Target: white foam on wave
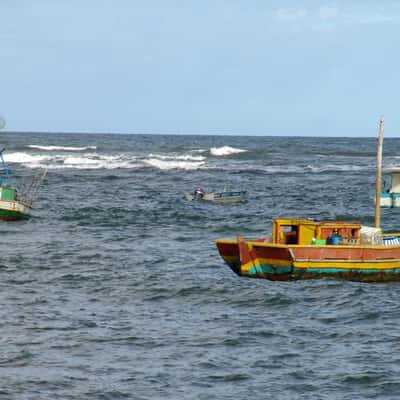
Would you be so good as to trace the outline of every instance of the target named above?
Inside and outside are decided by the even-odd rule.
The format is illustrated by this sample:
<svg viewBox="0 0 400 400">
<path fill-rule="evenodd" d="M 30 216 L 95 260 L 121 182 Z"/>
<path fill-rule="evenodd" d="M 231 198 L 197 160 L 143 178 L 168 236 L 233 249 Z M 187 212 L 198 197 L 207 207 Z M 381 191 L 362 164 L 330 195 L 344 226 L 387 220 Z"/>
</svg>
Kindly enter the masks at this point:
<svg viewBox="0 0 400 400">
<path fill-rule="evenodd" d="M 79 151 L 96 150 L 97 148 L 96 146 L 76 147 L 53 146 L 47 146 L 31 145 L 26 146 L 33 149 L 35 149 L 47 151 Z"/>
<path fill-rule="evenodd" d="M 41 164 L 51 160 L 53 158 L 50 156 L 36 155 L 32 155 L 27 153 L 21 152 L 16 152 L 14 153 L 8 153 L 4 155 L 4 158 L 7 163 L 11 163 L 22 164 L 27 166 L 31 166 L 34 165 L 35 167 Z"/>
<path fill-rule="evenodd" d="M 4 160 L 9 163 L 17 163 L 29 168 L 38 168 L 40 167 L 50 169 L 102 169 L 137 168 L 144 165 L 137 162 L 136 157 L 121 155 L 111 156 L 107 156 L 90 153 L 83 154 L 78 156 L 70 156 L 65 154 L 45 155 L 31 154 L 20 152 L 15 153 L 7 153 Z"/>
<path fill-rule="evenodd" d="M 206 157 L 202 156 L 182 155 L 170 155 L 154 154 L 150 153 L 148 157 L 152 158 L 156 158 L 162 160 L 168 160 L 187 161 L 202 161 L 206 160 Z"/>
<path fill-rule="evenodd" d="M 223 156 L 240 153 L 247 152 L 247 150 L 236 148 L 229 146 L 224 146 L 220 147 L 210 148 L 210 154 L 214 156 Z"/>
<path fill-rule="evenodd" d="M 80 156 L 69 156 L 64 158 L 62 164 L 51 165 L 50 168 L 53 169 L 67 168 L 82 169 L 122 169 L 137 168 L 141 166 L 137 161 L 136 157 L 121 155 L 108 156 L 95 154 L 85 154 Z"/>
<path fill-rule="evenodd" d="M 146 165 L 157 168 L 163 170 L 177 169 L 192 170 L 199 169 L 205 165 L 205 161 L 185 161 L 173 160 L 169 161 L 165 160 L 162 160 L 158 158 L 151 158 L 143 160 Z"/>
<path fill-rule="evenodd" d="M 20 152 L 16 153 L 7 153 L 6 162 L 21 164 L 29 168 L 37 168 L 41 167 L 49 169 L 124 169 L 146 167 L 153 167 L 164 170 L 175 169 L 191 170 L 200 168 L 204 166 L 206 158 L 202 156 L 184 155 L 151 154 L 146 157 L 136 157 L 132 155 L 126 155 L 122 154 L 116 155 L 103 155 L 96 153 L 85 153 L 74 155 L 62 153 L 52 154 L 35 154 Z"/>
<path fill-rule="evenodd" d="M 69 157 L 64 160 L 63 165 L 54 165 L 50 166 L 50 169 L 60 169 L 64 168 L 71 169 L 126 169 L 137 168 L 141 166 L 141 165 L 128 160 L 115 160 L 111 162 L 103 158 L 96 159 L 77 157 Z"/>
</svg>

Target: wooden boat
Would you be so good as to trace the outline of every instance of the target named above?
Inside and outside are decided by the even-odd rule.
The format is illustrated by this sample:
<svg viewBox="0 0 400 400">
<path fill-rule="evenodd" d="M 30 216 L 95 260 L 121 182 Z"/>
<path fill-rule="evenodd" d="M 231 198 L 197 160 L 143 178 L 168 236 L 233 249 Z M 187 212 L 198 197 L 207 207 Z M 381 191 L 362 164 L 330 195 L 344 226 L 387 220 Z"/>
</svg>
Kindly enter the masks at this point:
<svg viewBox="0 0 400 400">
<path fill-rule="evenodd" d="M 47 170 L 40 171 L 38 175 L 33 178 L 29 186 L 28 193 L 20 194 L 17 189 L 13 187 L 8 166 L 5 161 L 3 155 L 4 148 L 0 152 L 0 158 L 3 170 L 3 176 L 0 175 L 0 220 L 12 221 L 29 218 L 32 211 L 32 202 L 46 174 Z"/>
<path fill-rule="evenodd" d="M 383 234 L 380 229 L 372 227 L 364 227 L 358 222 L 330 221 L 318 221 L 301 218 L 297 219 L 273 219 L 273 237 L 246 241 L 240 237 L 232 240 L 217 240 L 217 247 L 223 259 L 237 275 L 258 278 L 266 278 L 272 280 L 289 280 L 330 277 L 361 281 L 377 281 L 400 280 L 400 233 Z"/>
<path fill-rule="evenodd" d="M 186 194 L 184 197 L 185 200 L 190 201 L 196 200 L 207 201 L 215 203 L 233 203 L 244 202 L 248 200 L 248 195 L 247 191 L 230 191 L 212 192 L 208 192 L 208 193 L 203 190 L 199 188 L 195 190 L 192 194 Z"/>
<path fill-rule="evenodd" d="M 31 203 L 27 198 L 20 196 L 16 188 L 12 187 L 11 179 L 9 169 L 4 159 L 3 154 L 4 148 L 0 152 L 0 157 L 2 165 L 3 171 L 4 176 L 0 176 L 0 220 L 7 220 L 11 221 L 20 219 L 29 218 L 32 209 Z"/>
<path fill-rule="evenodd" d="M 360 222 L 330 221 L 319 221 L 303 218 L 288 219 L 284 218 L 273 219 L 272 237 L 249 240 L 245 240 L 239 236 L 234 239 L 222 239 L 216 241 L 218 251 L 224 260 L 236 274 L 242 276 L 275 280 L 292 280 L 328 277 L 358 281 L 373 282 L 400 280 L 400 233 L 383 233 L 380 227 L 380 204 L 376 201 L 375 208 L 375 227 L 363 227 Z M 382 116 L 380 123 L 377 162 L 376 195 L 377 200 L 381 195 L 381 180 L 383 135 L 384 121 Z"/>
<path fill-rule="evenodd" d="M 11 221 L 29 218 L 31 214 L 32 209 L 31 204 L 24 199 L 20 198 L 18 194 L 17 189 L 5 186 L 1 186 L 0 191 L 0 220 L 4 220 Z"/>
</svg>

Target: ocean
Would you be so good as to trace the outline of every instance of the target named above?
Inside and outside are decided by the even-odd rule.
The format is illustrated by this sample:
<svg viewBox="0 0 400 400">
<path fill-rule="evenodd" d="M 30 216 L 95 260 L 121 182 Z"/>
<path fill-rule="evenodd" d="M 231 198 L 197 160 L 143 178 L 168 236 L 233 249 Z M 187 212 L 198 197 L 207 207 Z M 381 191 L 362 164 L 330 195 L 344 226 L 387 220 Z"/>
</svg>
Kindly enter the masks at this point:
<svg viewBox="0 0 400 400">
<path fill-rule="evenodd" d="M 351 219 L 371 226 L 374 221 L 376 138 L 348 138 L 152 135 L 1 133 L 1 138 L 15 187 L 23 189 L 40 167 L 49 169 L 35 203 L 31 220 L 1 223 L 0 294 L 1 314 L 0 399 L 136 399 L 278 399 L 398 399 L 400 391 L 400 284 L 369 284 L 325 279 L 293 282 L 275 282 L 237 277 L 223 262 L 216 249 L 215 239 L 240 236 L 254 238 L 271 234 L 271 219 L 280 216 Z M 248 203 L 222 205 L 183 201 L 183 195 L 199 187 L 209 190 L 248 190 Z M 384 141 L 384 167 L 400 165 L 400 139 L 390 138 Z M 385 229 L 400 229 L 400 210 L 382 210 L 382 224 Z"/>
</svg>

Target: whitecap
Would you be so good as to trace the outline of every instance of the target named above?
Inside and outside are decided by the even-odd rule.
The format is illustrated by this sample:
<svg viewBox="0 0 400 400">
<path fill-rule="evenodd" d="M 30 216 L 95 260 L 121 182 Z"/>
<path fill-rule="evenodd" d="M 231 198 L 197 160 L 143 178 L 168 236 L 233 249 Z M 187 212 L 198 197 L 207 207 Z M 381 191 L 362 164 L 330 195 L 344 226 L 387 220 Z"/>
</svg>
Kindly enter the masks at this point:
<svg viewBox="0 0 400 400">
<path fill-rule="evenodd" d="M 79 151 L 96 150 L 97 148 L 96 146 L 76 147 L 53 146 L 47 146 L 31 145 L 26 146 L 33 149 L 35 149 L 47 151 Z"/>
<path fill-rule="evenodd" d="M 26 164 L 34 164 L 36 165 L 41 163 L 42 162 L 48 161 L 52 159 L 52 157 L 50 156 L 36 155 L 32 155 L 27 153 L 21 152 L 17 152 L 13 153 L 8 153 L 4 155 L 4 158 L 7 163 Z"/>
<path fill-rule="evenodd" d="M 129 157 L 122 155 L 107 156 L 103 155 L 83 154 L 85 155 L 70 157 L 72 156 L 65 157 L 62 166 L 58 165 L 50 167 L 59 169 L 63 167 L 65 168 L 88 169 L 120 169 L 135 168 L 140 167 L 140 164 L 136 163 L 136 157 Z"/>
<path fill-rule="evenodd" d="M 240 153 L 247 152 L 247 150 L 236 148 L 228 146 L 224 146 L 220 147 L 210 148 L 210 154 L 214 156 L 223 156 Z"/>
<path fill-rule="evenodd" d="M 199 169 L 205 165 L 205 161 L 173 161 L 161 160 L 157 158 L 151 158 L 143 160 L 144 163 L 149 166 L 158 168 L 162 170 L 179 169 L 190 170 Z"/>
<path fill-rule="evenodd" d="M 8 153 L 5 157 L 5 161 L 9 163 L 16 163 L 24 165 L 25 167 L 32 168 L 44 167 L 50 169 L 111 169 L 126 168 L 124 169 L 142 167 L 143 165 L 137 162 L 136 157 L 128 157 L 124 155 L 117 155 L 109 156 L 94 154 L 84 154 L 77 156 L 70 156 L 65 154 L 45 155 L 35 155 L 19 152 L 17 153 Z"/>
<path fill-rule="evenodd" d="M 202 156 L 182 155 L 168 155 L 158 154 L 154 154 L 150 153 L 148 157 L 152 158 L 156 158 L 162 160 L 169 160 L 188 161 L 202 161 L 206 160 L 206 157 Z"/>
</svg>

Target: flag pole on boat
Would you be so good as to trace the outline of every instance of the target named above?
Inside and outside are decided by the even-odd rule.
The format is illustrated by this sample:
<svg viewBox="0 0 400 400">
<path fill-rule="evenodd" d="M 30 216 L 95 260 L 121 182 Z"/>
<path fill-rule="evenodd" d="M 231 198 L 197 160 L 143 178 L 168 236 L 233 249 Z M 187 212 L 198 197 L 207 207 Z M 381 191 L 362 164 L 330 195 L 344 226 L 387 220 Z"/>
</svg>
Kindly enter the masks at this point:
<svg viewBox="0 0 400 400">
<path fill-rule="evenodd" d="M 375 227 L 380 229 L 380 201 L 381 197 L 382 165 L 382 149 L 383 145 L 384 123 L 384 116 L 381 116 L 380 120 L 379 133 L 378 141 L 377 162 L 376 182 L 375 211 Z"/>
</svg>

